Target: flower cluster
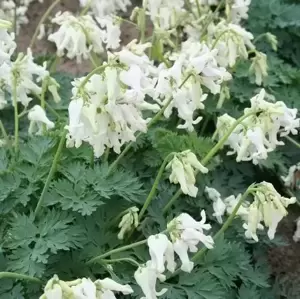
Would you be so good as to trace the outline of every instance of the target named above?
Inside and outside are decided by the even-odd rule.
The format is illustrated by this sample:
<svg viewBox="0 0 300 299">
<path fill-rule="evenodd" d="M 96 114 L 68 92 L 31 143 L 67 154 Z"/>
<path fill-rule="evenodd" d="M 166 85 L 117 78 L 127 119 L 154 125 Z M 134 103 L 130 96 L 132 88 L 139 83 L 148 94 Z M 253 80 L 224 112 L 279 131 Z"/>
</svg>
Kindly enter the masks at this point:
<svg viewBox="0 0 300 299">
<path fill-rule="evenodd" d="M 118 65 L 108 65 L 105 68 L 103 74 L 92 76 L 82 89 L 81 85 L 85 78 L 77 79 L 73 84 L 73 98 L 69 105 L 69 125 L 65 126 L 69 132 L 67 145 L 70 147 L 79 147 L 83 141 L 88 142 L 93 148 L 96 157 L 100 157 L 104 152 L 106 148 L 113 148 L 116 153 L 120 153 L 121 146 L 125 143 L 131 141 L 136 141 L 135 132 L 147 132 L 147 120 L 143 118 L 142 111 L 146 109 L 156 111 L 159 109 L 158 105 L 152 105 L 145 101 L 146 92 L 143 87 L 144 79 L 147 81 L 143 74 L 138 67 L 132 66 L 129 70 L 123 69 Z M 137 72 L 140 77 L 133 77 L 128 75 Z"/>
<path fill-rule="evenodd" d="M 187 150 L 180 153 L 176 153 L 173 158 L 166 167 L 166 169 L 171 169 L 172 171 L 169 178 L 170 182 L 177 184 L 179 183 L 182 191 L 185 194 L 187 194 L 192 197 L 196 197 L 198 189 L 195 185 L 196 179 L 195 177 L 197 172 L 199 171 L 203 173 L 207 173 L 208 169 L 201 164 L 198 160 L 195 154 L 190 151 L 191 150 Z"/>
<path fill-rule="evenodd" d="M 132 288 L 128 285 L 124 285 L 120 284 L 109 278 L 106 278 L 102 280 L 91 281 L 89 278 L 84 278 L 66 282 L 61 280 L 55 275 L 53 278 L 48 281 L 44 289 L 44 294 L 39 299 L 60 299 L 75 298 L 104 299 L 108 298 L 112 299 L 116 299 L 114 292 L 118 292 L 122 293 L 126 295 L 133 293 Z"/>
<path fill-rule="evenodd" d="M 173 108 L 177 108 L 178 116 L 185 122 L 177 127 L 190 131 L 194 131 L 194 125 L 199 123 L 203 117 L 199 116 L 195 118 L 195 113 L 200 109 L 204 109 L 203 101 L 207 98 L 207 94 L 203 92 L 203 87 L 207 88 L 211 93 L 216 94 L 220 92 L 222 83 L 231 79 L 231 75 L 227 72 L 225 68 L 221 67 L 217 64 L 216 58 L 217 50 L 210 51 L 205 44 L 188 40 L 182 44 L 182 48 L 179 53 L 173 52 L 169 58 L 174 61 L 173 67 L 167 68 L 163 63 L 159 67 L 159 72 L 154 99 L 161 105 L 165 105 L 172 97 L 173 99 L 164 113 L 165 118 L 169 118 L 172 113 Z"/>
<path fill-rule="evenodd" d="M 278 135 L 285 136 L 291 133 L 295 136 L 300 125 L 300 120 L 297 116 L 297 109 L 291 109 L 286 106 L 284 102 L 271 103 L 264 100 L 266 94 L 264 89 L 262 89 L 259 94 L 251 99 L 251 107 L 244 110 L 244 114 L 249 116 L 237 126 L 227 140 L 225 145 L 229 145 L 232 150 L 227 153 L 228 155 L 237 154 L 236 162 L 245 161 L 251 161 L 255 164 L 258 164 L 260 160 L 264 160 L 268 158 L 268 153 L 274 150 L 277 145 L 284 145 L 283 141 L 279 141 L 277 138 Z M 229 129 L 237 120 L 226 114 L 225 114 L 218 118 L 217 127 L 217 135 L 221 138 L 227 133 Z"/>
<path fill-rule="evenodd" d="M 275 189 L 271 183 L 263 182 L 257 185 L 257 190 L 254 196 L 254 202 L 250 205 L 249 209 L 248 220 L 243 226 L 246 230 L 245 234 L 248 239 L 253 238 L 256 242 L 258 239 L 256 232 L 257 229 L 262 229 L 263 227 L 261 223 L 259 223 L 263 221 L 266 227 L 268 227 L 268 238 L 273 239 L 279 222 L 281 221 L 283 217 L 287 215 L 287 206 L 296 202 L 296 197 L 287 198 L 280 195 Z"/>
<path fill-rule="evenodd" d="M 197 221 L 188 214 L 185 213 L 181 214 L 170 222 L 167 227 L 167 230 L 170 235 L 170 240 L 165 234 L 161 233 L 148 237 L 147 242 L 151 259 L 137 269 L 134 275 L 136 281 L 141 288 L 146 298 L 152 298 L 154 299 L 164 294 L 168 289 L 165 288 L 158 292 L 156 290 L 156 283 L 157 279 L 163 282 L 166 278 L 164 274 L 166 267 L 170 272 L 174 272 L 176 267 L 175 257 L 174 253 L 177 254 L 181 262 L 181 270 L 190 273 L 194 267 L 194 263 L 189 259 L 188 252 L 198 252 L 197 245 L 201 242 L 209 249 L 213 249 L 214 242 L 211 236 L 205 235 L 204 231 L 208 230 L 212 227 L 204 222 L 206 222 L 206 215 L 204 209 L 201 213 L 202 221 Z"/>
<path fill-rule="evenodd" d="M 120 231 L 117 238 L 121 240 L 124 239 L 124 235 L 126 232 L 130 232 L 133 228 L 137 228 L 139 223 L 138 214 L 139 209 L 136 207 L 132 207 L 127 210 L 125 215 L 122 218 L 118 226 L 120 229 Z"/>
<path fill-rule="evenodd" d="M 263 182 L 255 185 L 255 191 L 253 192 L 254 200 L 251 204 L 247 201 L 242 202 L 236 213 L 244 222 L 243 227 L 246 229 L 245 234 L 246 238 L 258 241 L 257 230 L 263 230 L 264 228 L 261 222 L 268 228 L 268 236 L 271 240 L 274 238 L 278 224 L 287 213 L 286 207 L 291 204 L 296 203 L 296 197 L 287 198 L 280 195 L 275 189 L 271 183 Z M 208 195 L 208 197 L 218 204 L 214 205 L 215 216 L 216 216 L 218 220 L 222 220 L 222 217 L 226 212 L 231 215 L 234 209 L 240 201 L 242 195 L 240 194 L 236 197 L 232 195 L 223 200 L 219 192 L 213 188 L 207 187 L 205 190 Z"/>
<path fill-rule="evenodd" d="M 18 34 L 20 27 L 24 24 L 28 24 L 29 21 L 26 14 L 30 5 L 34 0 L 19 0 L 16 8 L 16 2 L 12 0 L 2 0 L 0 3 L 0 19 L 3 19 L 9 21 L 13 23 L 16 19 L 17 31 Z M 37 0 L 41 3 L 43 3 L 43 0 Z"/>
<path fill-rule="evenodd" d="M 81 7 L 85 7 L 89 6 L 96 17 L 102 17 L 117 13 L 119 11 L 126 12 L 128 8 L 131 4 L 131 0 L 112 0 L 108 1 L 104 0 L 79 0 Z"/>
<path fill-rule="evenodd" d="M 58 24 L 60 26 L 58 30 L 48 36 L 48 40 L 54 42 L 57 48 L 57 55 L 61 58 L 66 50 L 67 54 L 67 57 L 71 59 L 76 57 L 78 64 L 84 59 L 88 59 L 91 52 L 99 54 L 104 52 L 103 44 L 106 44 L 107 48 L 115 49 L 119 47 L 120 35 L 120 31 L 119 26 L 115 25 L 110 17 L 99 19 L 100 25 L 106 29 L 101 29 L 95 21 L 90 15 L 79 16 L 75 16 L 71 13 L 66 11 L 62 13 L 60 12 L 52 19 L 52 23 Z"/>
</svg>

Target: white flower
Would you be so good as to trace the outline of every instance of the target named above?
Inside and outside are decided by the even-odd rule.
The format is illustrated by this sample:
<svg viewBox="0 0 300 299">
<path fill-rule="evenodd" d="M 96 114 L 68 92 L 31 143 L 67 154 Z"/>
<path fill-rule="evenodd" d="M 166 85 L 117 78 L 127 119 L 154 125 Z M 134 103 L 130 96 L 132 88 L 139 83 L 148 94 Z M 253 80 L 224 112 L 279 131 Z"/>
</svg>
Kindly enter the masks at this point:
<svg viewBox="0 0 300 299">
<path fill-rule="evenodd" d="M 78 89 L 84 78 L 77 79 L 73 83 L 74 87 L 72 91 L 73 97 L 69 107 L 69 125 L 65 127 L 69 130 L 68 139 L 68 146 L 80 146 L 82 142 L 88 142 L 93 148 L 96 157 L 100 157 L 104 152 L 106 148 L 113 148 L 116 153 L 120 153 L 122 144 L 131 141 L 135 141 L 135 132 L 146 132 L 148 119 L 143 118 L 143 110 L 148 110 L 157 111 L 157 105 L 153 105 L 145 101 L 145 94 L 143 88 L 143 80 L 141 79 L 141 88 L 140 92 L 135 90 L 121 82 L 122 72 L 118 67 L 107 66 L 103 74 L 92 76 L 83 89 Z M 132 81 L 125 82 L 131 85 Z M 136 88 L 136 84 L 132 87 Z M 143 73 L 140 78 L 143 78 Z"/>
<path fill-rule="evenodd" d="M 210 199 L 214 201 L 215 201 L 219 198 L 221 198 L 221 194 L 215 189 L 207 186 L 205 187 L 205 191 Z"/>
<path fill-rule="evenodd" d="M 273 239 L 279 222 L 281 221 L 283 217 L 287 215 L 287 206 L 296 202 L 296 197 L 287 198 L 280 195 L 275 189 L 272 184 L 265 182 L 256 185 L 256 190 L 254 196 L 254 202 L 250 205 L 247 223 L 243 224 L 246 230 L 245 234 L 247 238 L 253 238 L 257 243 L 258 239 L 256 232 L 257 229 L 263 229 L 263 226 L 259 223 L 263 221 L 266 227 L 268 227 L 268 235 L 269 239 Z"/>
<path fill-rule="evenodd" d="M 213 201 L 213 208 L 214 212 L 212 215 L 217 218 L 217 220 L 221 225 L 223 222 L 222 217 L 225 213 L 226 209 L 226 205 L 223 201 L 221 197 L 221 195 L 216 189 L 205 186 L 205 191 L 210 199 Z"/>
<path fill-rule="evenodd" d="M 277 102 L 273 103 L 265 101 L 266 94 L 264 89 L 262 89 L 259 94 L 250 99 L 251 107 L 244 110 L 244 114 L 249 115 L 241 124 L 237 125 L 224 144 L 229 145 L 232 150 L 227 153 L 228 155 L 233 154 L 237 154 L 237 161 L 251 161 L 255 164 L 258 164 L 262 160 L 267 159 L 269 152 L 273 151 L 279 145 L 284 145 L 283 141 L 278 141 L 278 135 L 283 136 L 287 135 L 290 133 L 297 134 L 300 124 L 300 120 L 297 116 L 297 109 L 290 109 L 282 102 Z M 228 115 L 225 114 L 218 118 L 216 134 L 220 140 L 228 131 L 235 124 L 236 120 Z"/>
<path fill-rule="evenodd" d="M 156 282 L 158 278 L 161 282 L 165 280 L 165 276 L 159 273 L 158 273 L 156 269 L 152 267 L 152 264 L 149 260 L 144 266 L 140 266 L 136 271 L 134 274 L 134 277 L 137 283 L 141 288 L 145 296 L 140 299 L 157 299 L 157 296 L 160 296 L 167 292 L 167 288 L 164 288 L 159 292 L 156 291 Z"/>
<path fill-rule="evenodd" d="M 152 267 L 156 269 L 159 273 L 163 273 L 165 270 L 165 261 L 167 264 L 167 268 L 170 272 L 174 272 L 175 270 L 176 264 L 174 261 L 174 253 L 172 244 L 169 240 L 167 236 L 163 234 L 156 234 L 158 235 L 153 235 L 149 237 L 148 236 L 147 243 L 149 248 L 149 252 L 151 257 L 151 261 Z"/>
<path fill-rule="evenodd" d="M 106 278 L 102 280 L 96 280 L 94 283 L 97 289 L 97 298 L 106 299 L 116 299 L 114 292 L 120 292 L 126 295 L 133 293 L 133 289 L 128 285 L 129 284 L 125 285 L 120 284 L 109 278 Z M 98 297 L 98 293 L 100 293 L 99 295 Z"/>
<path fill-rule="evenodd" d="M 196 156 L 189 150 L 183 152 L 175 154 L 173 159 L 169 162 L 165 169 L 170 169 L 171 167 L 172 171 L 169 178 L 170 182 L 175 183 L 175 184 L 179 183 L 183 193 L 188 195 L 192 197 L 196 197 L 198 188 L 194 185 L 196 181 L 195 176 L 197 170 L 203 173 L 207 173 L 208 169 L 203 166 L 198 160 Z"/>
<path fill-rule="evenodd" d="M 261 224 L 260 223 L 262 219 L 262 216 L 260 211 L 256 202 L 255 202 L 251 204 L 249 208 L 248 221 L 242 226 L 246 229 L 245 234 L 246 238 L 251 239 L 251 238 L 257 242 L 258 242 L 258 238 L 257 233 L 256 234 L 257 229 L 261 229 L 263 228 Z"/>
<path fill-rule="evenodd" d="M 139 222 L 138 217 L 138 213 L 139 209 L 137 207 L 133 207 L 129 209 L 128 210 L 128 211 L 122 218 L 118 226 L 121 229 L 119 233 L 118 234 L 118 239 L 122 240 L 124 238 L 124 234 L 127 232 L 131 231 L 133 227 L 135 228 L 138 226 Z"/>
<path fill-rule="evenodd" d="M 209 34 L 212 38 L 211 44 L 218 50 L 218 54 L 216 58 L 217 61 L 221 66 L 226 67 L 228 66 L 233 67 L 235 64 L 238 58 L 248 59 L 248 53 L 247 49 L 253 50 L 255 48 L 251 41 L 254 38 L 252 34 L 236 24 L 226 24 L 225 22 L 221 22 L 216 25 L 218 26 L 211 25 L 209 28 Z"/>
<path fill-rule="evenodd" d="M 179 239 L 175 241 L 173 245 L 174 250 L 179 257 L 181 261 L 181 270 L 185 272 L 189 273 L 193 270 L 194 264 L 192 261 L 190 261 L 188 254 L 189 247 L 187 243 L 184 241 Z"/>
<path fill-rule="evenodd" d="M 226 206 L 224 202 L 223 202 L 221 198 L 218 198 L 217 200 L 213 202 L 213 206 L 214 214 L 213 212 L 212 216 L 216 217 L 218 222 L 221 224 L 223 223 L 222 217 L 224 214 L 226 210 Z"/>
<path fill-rule="evenodd" d="M 41 298 L 50 299 L 63 299 L 63 295 L 62 290 L 60 286 L 61 285 L 55 284 L 53 288 L 46 291 L 45 290 L 45 294 L 41 297 L 39 298 L 43 299 Z"/>
<path fill-rule="evenodd" d="M 187 272 L 191 272 L 193 268 L 194 264 L 189 259 L 188 255 L 188 251 L 193 252 L 197 252 L 197 246 L 199 242 L 203 243 L 207 248 L 212 249 L 214 244 L 213 238 L 204 234 L 204 230 L 208 230 L 212 227 L 206 223 L 206 217 L 204 209 L 201 213 L 202 221 L 197 221 L 190 216 L 189 214 L 185 213 L 180 214 L 180 215 L 172 220 L 168 225 L 168 231 L 172 240 L 173 244 L 173 248 L 179 257 L 182 263 L 181 270 Z"/>
<path fill-rule="evenodd" d="M 147 5 L 146 7 L 147 11 L 147 14 L 150 15 L 151 20 L 154 24 L 154 26 L 164 30 L 167 30 L 175 26 L 176 22 L 184 12 L 183 8 L 184 4 L 184 0 L 175 0 L 171 2 L 167 0 L 155 0 L 153 1 L 146 1 Z"/>
<path fill-rule="evenodd" d="M 239 22 L 243 19 L 248 19 L 248 15 L 249 5 L 251 4 L 251 0 L 234 0 L 234 1 L 231 7 L 230 13 L 231 21 L 236 24 L 241 23 Z"/>
<path fill-rule="evenodd" d="M 96 287 L 94 283 L 89 279 L 83 278 L 80 283 L 74 286 L 71 286 L 74 296 L 75 299 L 96 299 Z"/>
<path fill-rule="evenodd" d="M 229 215 L 232 214 L 232 213 L 236 206 L 239 202 L 242 196 L 242 194 L 240 194 L 236 197 L 233 195 L 230 196 L 224 199 L 224 202 L 226 206 L 226 210 Z M 236 215 L 240 217 L 242 220 L 246 221 L 248 220 L 249 208 L 250 203 L 247 201 L 243 201 L 242 205 L 241 205 L 236 213 Z"/>
<path fill-rule="evenodd" d="M 295 189 L 297 185 L 297 177 L 296 175 L 300 169 L 300 163 L 295 164 L 297 165 L 292 165 L 289 169 L 288 174 L 285 178 L 284 176 L 281 177 L 284 182 L 285 186 L 290 188 Z"/>
<path fill-rule="evenodd" d="M 89 2 L 90 1 L 91 9 L 93 13 L 96 17 L 103 17 L 108 16 L 112 14 L 114 14 L 120 11 L 126 12 L 127 11 L 127 7 L 131 5 L 131 0 L 109 0 L 111 1 L 104 0 L 79 0 L 80 4 L 82 7 L 86 6 Z"/>
<path fill-rule="evenodd" d="M 51 21 L 61 26 L 58 31 L 49 35 L 48 40 L 54 42 L 57 48 L 57 55 L 61 58 L 66 50 L 67 56 L 70 60 L 76 57 L 78 64 L 84 59 L 88 59 L 90 52 L 101 53 L 104 51 L 103 48 L 102 43 L 105 39 L 105 31 L 100 29 L 95 22 L 92 17 L 88 15 L 76 17 L 67 11 L 63 13 L 59 12 Z"/>
<path fill-rule="evenodd" d="M 29 133 L 30 134 L 36 132 L 37 135 L 41 135 L 43 130 L 43 126 L 44 124 L 47 130 L 54 128 L 55 124 L 47 118 L 46 114 L 44 110 L 41 106 L 37 105 L 36 105 L 32 108 L 31 108 L 28 114 L 28 119 L 30 120 Z M 37 132 L 35 128 L 35 126 L 37 128 Z"/>
<path fill-rule="evenodd" d="M 263 81 L 263 77 L 264 78 L 268 76 L 267 69 L 268 69 L 267 62 L 267 55 L 261 52 L 256 52 L 256 54 L 254 58 L 252 58 L 252 63 L 249 70 L 250 72 L 255 74 L 255 81 L 257 85 L 261 85 Z"/>
</svg>

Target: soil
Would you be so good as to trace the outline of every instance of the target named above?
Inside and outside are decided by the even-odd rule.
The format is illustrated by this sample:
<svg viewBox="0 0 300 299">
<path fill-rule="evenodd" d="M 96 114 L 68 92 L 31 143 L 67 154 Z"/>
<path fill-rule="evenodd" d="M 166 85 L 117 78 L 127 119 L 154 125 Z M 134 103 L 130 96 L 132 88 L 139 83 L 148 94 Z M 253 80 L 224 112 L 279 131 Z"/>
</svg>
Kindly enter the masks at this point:
<svg viewBox="0 0 300 299">
<path fill-rule="evenodd" d="M 22 27 L 18 36 L 17 37 L 18 51 L 26 52 L 28 46 L 29 46 L 33 33 L 41 18 L 47 9 L 51 4 L 54 0 L 44 0 L 42 4 L 37 1 L 33 2 L 28 12 L 28 19 L 30 20 L 29 24 Z M 89 61 L 84 61 L 80 64 L 77 64 L 75 60 L 71 60 L 65 59 L 59 65 L 57 70 L 66 72 L 71 73 L 76 76 L 77 75 L 81 75 L 91 70 L 92 66 Z M 41 55 L 55 53 L 56 49 L 55 44 L 44 39 L 42 40 L 37 40 L 32 50 L 34 54 Z M 122 39 L 122 45 L 125 45 L 134 38 L 138 38 L 138 32 L 136 28 L 132 25 L 127 23 L 123 23 L 121 28 L 122 32 L 121 41 Z M 53 9 L 53 15 L 59 11 L 66 11 L 77 12 L 79 8 L 79 0 L 61 0 L 60 4 L 59 4 Z"/>
<path fill-rule="evenodd" d="M 291 299 L 300 298 L 300 243 L 295 243 L 292 238 L 295 228 L 295 221 L 300 215 L 299 208 L 294 211 L 291 211 L 288 217 L 284 218 L 280 224 L 278 231 L 289 245 L 281 247 L 273 248 L 270 251 L 269 259 L 274 275 L 279 277 L 279 283 L 281 287 L 286 288 L 286 298 Z M 44 0 L 43 5 L 37 1 L 32 4 L 28 13 L 29 20 L 30 20 L 29 24 L 23 27 L 17 39 L 18 45 L 20 51 L 25 51 L 29 45 L 32 35 L 41 17 L 52 2 L 52 0 Z M 78 65 L 75 60 L 66 60 L 65 60 L 60 63 L 57 70 L 71 73 L 74 75 L 80 75 L 91 70 L 91 65 L 89 61 L 85 61 Z M 35 54 L 41 55 L 55 53 L 55 45 L 45 40 L 37 41 L 33 49 L 32 49 Z M 123 23 L 122 28 L 122 44 L 124 45 L 139 35 L 135 27 L 127 23 Z M 74 12 L 78 11 L 78 0 L 62 0 L 60 4 L 54 9 L 54 13 L 61 11 L 68 10 Z"/>
<path fill-rule="evenodd" d="M 300 299 L 300 242 L 296 243 L 293 240 L 293 236 L 296 226 L 296 220 L 300 214 L 300 208 L 295 207 L 289 211 L 289 215 L 282 220 L 277 231 L 282 236 L 284 240 L 288 244 L 287 246 L 277 247 L 270 249 L 269 256 L 269 260 L 272 270 L 274 274 L 278 279 L 278 283 L 283 290 L 283 294 L 289 299 Z"/>
</svg>

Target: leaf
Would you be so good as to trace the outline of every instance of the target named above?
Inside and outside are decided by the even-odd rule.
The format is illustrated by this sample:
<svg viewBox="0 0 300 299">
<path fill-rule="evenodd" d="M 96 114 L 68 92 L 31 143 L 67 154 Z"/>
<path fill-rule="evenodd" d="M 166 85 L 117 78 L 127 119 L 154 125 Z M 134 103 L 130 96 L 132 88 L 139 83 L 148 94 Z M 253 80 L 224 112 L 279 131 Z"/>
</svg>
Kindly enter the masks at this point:
<svg viewBox="0 0 300 299">
<path fill-rule="evenodd" d="M 50 254 L 57 254 L 59 250 L 67 251 L 73 248 L 81 248 L 83 239 L 83 231 L 81 228 L 74 224 L 74 217 L 64 212 L 59 212 L 51 209 L 47 214 L 45 214 L 34 224 L 34 214 L 32 213 L 28 216 L 21 214 L 17 215 L 17 217 L 13 219 L 11 226 L 7 233 L 6 241 L 4 246 L 12 252 L 9 256 L 8 265 L 11 270 L 15 271 L 19 271 L 24 274 L 37 275 L 41 276 L 45 268 L 42 264 L 47 264 Z"/>
<path fill-rule="evenodd" d="M 243 284 L 239 289 L 238 294 L 238 299 L 247 299 L 252 298 L 259 299 L 261 298 L 259 292 L 256 287 L 257 286 L 252 286 L 248 287 Z"/>
<path fill-rule="evenodd" d="M 0 288 L 0 299 L 25 299 L 25 297 L 23 295 L 23 288 L 21 284 L 20 283 L 14 284 L 12 280 L 6 279 L 1 279 Z"/>
<path fill-rule="evenodd" d="M 0 147 L 0 174 L 1 172 L 1 171 L 5 171 L 7 170 L 9 161 L 7 155 L 7 151 L 2 147 Z"/>
</svg>

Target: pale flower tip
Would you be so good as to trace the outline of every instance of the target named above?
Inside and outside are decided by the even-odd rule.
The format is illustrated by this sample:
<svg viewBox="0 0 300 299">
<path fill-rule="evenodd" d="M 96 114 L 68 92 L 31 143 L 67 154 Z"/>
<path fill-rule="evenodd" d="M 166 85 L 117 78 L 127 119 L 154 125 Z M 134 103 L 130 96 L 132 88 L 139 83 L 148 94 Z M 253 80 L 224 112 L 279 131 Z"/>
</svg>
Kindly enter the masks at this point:
<svg viewBox="0 0 300 299">
<path fill-rule="evenodd" d="M 194 267 L 194 263 L 193 262 L 189 262 L 181 265 L 181 269 L 182 271 L 187 273 L 191 273 Z"/>
</svg>

